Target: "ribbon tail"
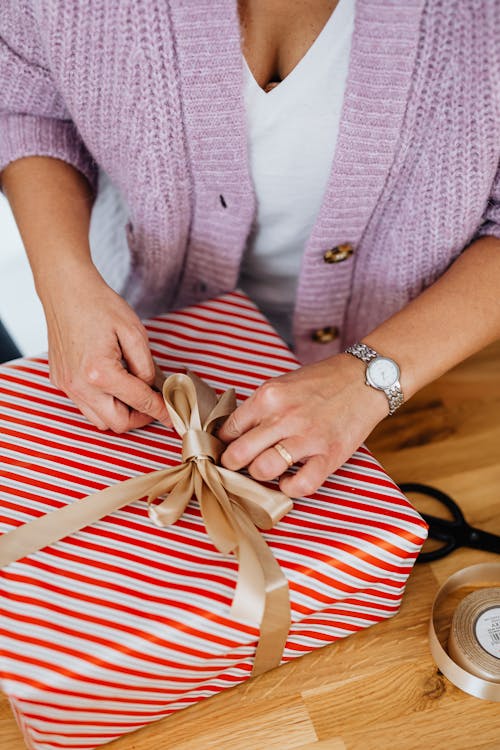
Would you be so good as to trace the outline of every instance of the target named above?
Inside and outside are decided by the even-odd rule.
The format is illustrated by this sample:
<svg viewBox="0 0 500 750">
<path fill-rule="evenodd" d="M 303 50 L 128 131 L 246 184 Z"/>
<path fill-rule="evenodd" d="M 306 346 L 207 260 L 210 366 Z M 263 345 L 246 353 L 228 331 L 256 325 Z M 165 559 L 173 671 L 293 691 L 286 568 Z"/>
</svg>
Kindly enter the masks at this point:
<svg viewBox="0 0 500 750">
<path fill-rule="evenodd" d="M 235 519 L 234 527 L 237 540 L 237 545 L 235 549 L 235 555 L 238 561 L 238 576 L 230 612 L 232 617 L 252 623 L 260 629 L 264 618 L 266 605 L 266 581 L 255 543 L 256 539 L 249 529 L 243 526 Z M 259 536 L 258 531 L 252 526 L 254 533 Z"/>
<path fill-rule="evenodd" d="M 58 541 L 63 538 L 101 519 L 105 516 L 147 495 L 151 489 L 168 470 L 164 469 L 131 478 L 68 505 L 45 514 L 7 533 L 0 537 L 0 568 Z"/>
<path fill-rule="evenodd" d="M 265 584 L 264 608 L 261 616 L 260 629 L 260 636 L 253 664 L 252 676 L 256 676 L 280 665 L 291 623 L 291 613 L 288 582 L 266 541 L 248 518 L 245 512 L 236 505 L 234 509 L 239 523 L 251 544 L 257 557 Z M 235 595 L 231 609 L 231 615 L 237 616 L 240 603 L 237 593 L 246 594 L 237 591 Z"/>
<path fill-rule="evenodd" d="M 290 601 L 288 585 L 286 580 L 273 590 L 266 590 L 266 600 L 263 620 L 260 630 L 260 638 L 257 646 L 252 669 L 252 676 L 257 676 L 277 667 L 280 665 L 290 629 L 291 619 Z"/>
<path fill-rule="evenodd" d="M 280 511 L 291 506 L 291 500 L 282 493 L 270 491 L 250 479 L 207 463 L 199 468 L 204 480 L 205 504 L 210 497 L 225 509 L 224 516 L 230 523 L 236 542 L 234 549 L 239 564 L 238 577 L 231 610 L 233 617 L 251 622 L 261 629 L 253 667 L 252 675 L 260 674 L 279 665 L 289 632 L 291 617 L 288 583 L 286 578 L 267 543 L 254 524 L 254 517 L 259 509 L 263 526 L 274 525 L 281 516 Z M 211 531 L 203 510 L 207 531 Z M 259 507 L 259 500 L 266 508 Z M 272 496 L 269 501 L 269 491 Z"/>
<path fill-rule="evenodd" d="M 195 492 L 199 502 L 206 530 L 216 547 L 224 554 L 235 552 L 238 544 L 238 538 L 232 504 L 224 487 L 221 483 L 218 468 L 208 461 L 203 461 L 198 464 L 195 474 Z"/>
<path fill-rule="evenodd" d="M 192 463 L 187 463 L 173 469 L 165 479 L 155 485 L 152 489 L 147 500 L 149 517 L 158 527 L 166 527 L 172 525 L 181 517 L 192 497 L 194 488 Z M 156 505 L 155 500 L 165 494 L 168 496 Z"/>
<path fill-rule="evenodd" d="M 237 508 L 236 499 L 230 499 L 225 488 L 221 483 L 217 468 L 208 462 L 203 462 L 195 476 L 195 491 L 199 500 L 206 529 L 216 547 L 226 553 L 233 551 L 238 561 L 238 576 L 231 609 L 232 616 L 251 623 L 260 628 L 265 609 L 265 591 L 266 583 L 257 548 L 257 544 L 260 534 L 242 509 Z"/>
<path fill-rule="evenodd" d="M 274 527 L 284 515 L 288 513 L 293 507 L 292 499 L 280 491 L 268 488 L 251 478 L 217 465 L 215 470 L 220 474 L 221 481 L 227 492 L 235 498 L 240 506 L 246 511 L 255 525 L 264 530 Z"/>
</svg>

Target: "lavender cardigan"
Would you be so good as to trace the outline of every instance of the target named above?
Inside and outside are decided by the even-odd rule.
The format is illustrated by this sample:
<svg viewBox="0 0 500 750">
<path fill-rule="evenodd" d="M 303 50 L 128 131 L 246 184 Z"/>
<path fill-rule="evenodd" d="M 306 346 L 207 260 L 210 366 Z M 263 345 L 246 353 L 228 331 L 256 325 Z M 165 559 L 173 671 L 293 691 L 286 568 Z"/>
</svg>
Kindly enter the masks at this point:
<svg viewBox="0 0 500 750">
<path fill-rule="evenodd" d="M 234 288 L 256 205 L 248 166 L 239 29 L 235 0 L 79 0 L 0 0 L 0 168 L 24 155 L 50 155 L 67 161 L 83 172 L 95 188 L 100 164 L 124 197 L 129 211 L 128 237 L 132 264 L 125 295 L 143 315 L 191 303 Z M 475 237 L 485 234 L 500 235 L 500 3 L 495 0 L 357 0 L 355 28 L 338 144 L 323 203 L 305 250 L 297 295 L 294 328 L 297 354 L 305 361 L 326 357 L 363 335 L 430 285 Z M 342 262 L 325 263 L 325 251 L 346 241 L 352 243 L 356 251 Z M 330 343 L 315 343 L 310 335 L 317 329 L 337 326 L 341 335 Z"/>
</svg>

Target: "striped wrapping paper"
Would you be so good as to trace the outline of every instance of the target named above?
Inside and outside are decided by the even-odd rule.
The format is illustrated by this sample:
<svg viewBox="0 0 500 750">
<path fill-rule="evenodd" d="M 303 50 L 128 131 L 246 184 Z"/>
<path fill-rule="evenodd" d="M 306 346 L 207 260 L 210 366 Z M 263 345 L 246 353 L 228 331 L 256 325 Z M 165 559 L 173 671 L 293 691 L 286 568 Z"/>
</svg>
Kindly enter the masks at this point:
<svg viewBox="0 0 500 750">
<path fill-rule="evenodd" d="M 228 618 L 236 576 L 235 559 L 221 555 L 207 537 L 195 502 L 175 526 L 163 530 L 150 524 L 144 502 L 139 502 L 1 571 L 0 630 L 0 686 L 8 696 L 29 749 L 92 748 L 248 679 L 258 634 L 254 627 Z M 293 621 L 283 660 L 288 661 L 396 614 L 408 576 L 426 534 L 425 524 L 364 446 L 314 496 L 296 501 L 292 512 L 265 536 L 290 582 Z M 120 480 L 179 461 L 181 445 L 175 433 L 158 424 L 122 436 L 97 431 L 49 382 L 47 359 L 35 358 L 0 367 L 0 533 Z M 152 351 L 166 373 L 191 368 L 219 391 L 235 385 L 239 399 L 247 396 L 265 379 L 296 367 L 294 358 L 246 296 L 235 293 L 148 322 Z"/>
</svg>

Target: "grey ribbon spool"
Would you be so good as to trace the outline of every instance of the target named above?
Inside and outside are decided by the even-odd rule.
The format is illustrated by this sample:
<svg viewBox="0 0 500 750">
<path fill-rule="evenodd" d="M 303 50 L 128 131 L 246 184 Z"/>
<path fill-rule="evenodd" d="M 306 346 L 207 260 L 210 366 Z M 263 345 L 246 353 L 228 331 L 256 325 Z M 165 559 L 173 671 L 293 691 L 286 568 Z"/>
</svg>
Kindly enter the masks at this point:
<svg viewBox="0 0 500 750">
<path fill-rule="evenodd" d="M 500 657 L 496 657 L 497 633 L 500 636 L 500 563 L 487 563 L 467 567 L 452 575 L 439 590 L 434 600 L 429 629 L 430 650 L 436 664 L 445 677 L 462 690 L 473 696 L 491 701 L 500 702 Z M 435 630 L 435 619 L 436 613 L 446 598 L 455 591 L 465 586 L 479 584 L 481 588 L 464 598 L 455 611 L 452 623 L 447 653 L 439 641 Z"/>
</svg>

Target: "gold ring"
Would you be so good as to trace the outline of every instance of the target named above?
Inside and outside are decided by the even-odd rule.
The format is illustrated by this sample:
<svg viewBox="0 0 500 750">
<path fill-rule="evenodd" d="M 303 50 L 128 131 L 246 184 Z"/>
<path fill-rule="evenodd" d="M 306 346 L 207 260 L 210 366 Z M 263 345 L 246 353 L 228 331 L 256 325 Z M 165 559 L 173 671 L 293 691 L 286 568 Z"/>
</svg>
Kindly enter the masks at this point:
<svg viewBox="0 0 500 750">
<path fill-rule="evenodd" d="M 273 446 L 286 463 L 289 469 L 294 463 L 294 461 L 292 457 L 285 447 L 279 442 Z"/>
</svg>

